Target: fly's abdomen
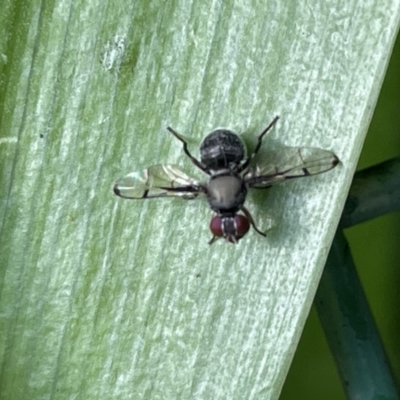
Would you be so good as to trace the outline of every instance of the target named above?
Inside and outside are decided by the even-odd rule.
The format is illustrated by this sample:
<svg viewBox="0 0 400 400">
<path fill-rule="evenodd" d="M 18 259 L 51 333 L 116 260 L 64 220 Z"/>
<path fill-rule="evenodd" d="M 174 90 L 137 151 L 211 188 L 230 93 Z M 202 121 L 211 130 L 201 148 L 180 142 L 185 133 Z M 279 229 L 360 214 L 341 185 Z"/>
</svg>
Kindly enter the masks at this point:
<svg viewBox="0 0 400 400">
<path fill-rule="evenodd" d="M 223 168 L 228 168 L 231 166 L 235 166 L 241 162 L 245 155 L 245 150 L 242 140 L 235 134 L 228 130 L 219 129 L 206 136 L 200 147 L 201 161 L 209 170 L 217 170 Z"/>
</svg>

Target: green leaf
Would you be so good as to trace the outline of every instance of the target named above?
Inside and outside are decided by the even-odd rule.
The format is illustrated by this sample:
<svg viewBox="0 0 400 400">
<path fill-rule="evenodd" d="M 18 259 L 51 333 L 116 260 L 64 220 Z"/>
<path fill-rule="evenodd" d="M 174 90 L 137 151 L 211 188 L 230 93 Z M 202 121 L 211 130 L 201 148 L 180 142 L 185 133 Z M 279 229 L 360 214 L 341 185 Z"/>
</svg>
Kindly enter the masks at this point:
<svg viewBox="0 0 400 400">
<path fill-rule="evenodd" d="M 135 2 L 8 2 L 3 5 L 0 23 L 1 75 L 0 109 L 1 115 L 0 160 L 1 164 L 0 255 L 2 277 L 1 304 L 1 397 L 5 399 L 33 398 L 136 399 L 180 398 L 245 399 L 278 397 L 310 307 L 341 212 L 383 78 L 399 22 L 399 1 L 381 5 L 376 2 L 291 3 L 273 2 L 168 2 L 139 0 Z M 208 224 L 212 214 L 205 203 L 175 200 L 123 201 L 112 194 L 112 182 L 129 172 L 160 163 L 178 164 L 202 178 L 184 155 L 180 143 L 165 129 L 169 125 L 188 138 L 194 154 L 204 135 L 220 125 L 243 135 L 251 150 L 257 136 L 276 114 L 281 118 L 261 150 L 260 159 L 284 146 L 313 146 L 334 151 L 343 163 L 324 175 L 289 183 L 249 197 L 247 204 L 259 228 L 271 228 L 266 239 L 251 231 L 236 247 L 220 241 L 209 247 Z"/>
</svg>

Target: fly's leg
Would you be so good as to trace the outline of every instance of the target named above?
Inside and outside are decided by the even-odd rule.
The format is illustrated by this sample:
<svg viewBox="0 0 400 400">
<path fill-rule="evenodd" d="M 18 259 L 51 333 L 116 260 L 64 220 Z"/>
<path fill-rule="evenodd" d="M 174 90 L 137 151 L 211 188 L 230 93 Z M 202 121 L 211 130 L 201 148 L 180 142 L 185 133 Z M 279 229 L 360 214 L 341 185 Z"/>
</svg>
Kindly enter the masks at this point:
<svg viewBox="0 0 400 400">
<path fill-rule="evenodd" d="M 187 142 L 174 130 L 170 127 L 167 127 L 168 131 L 179 140 L 179 141 L 183 143 L 183 149 L 185 153 L 190 159 L 193 163 L 193 164 L 206 173 L 209 174 L 209 172 L 207 170 L 200 161 L 199 161 L 193 156 L 191 154 L 188 149 L 187 144 Z"/>
<path fill-rule="evenodd" d="M 247 218 L 252 226 L 255 230 L 256 232 L 265 237 L 266 237 L 266 234 L 258 229 L 255 223 L 253 218 L 248 210 L 243 206 L 242 205 L 241 210 Z"/>
<path fill-rule="evenodd" d="M 262 140 L 264 136 L 275 124 L 278 120 L 280 116 L 276 116 L 273 120 L 264 130 L 260 135 L 259 135 L 257 144 L 253 152 L 241 166 L 239 172 L 240 172 L 246 169 L 257 154 L 260 149 L 262 144 Z"/>
<path fill-rule="evenodd" d="M 210 245 L 212 245 L 215 241 L 219 239 L 220 238 L 214 235 L 213 236 L 209 242 L 207 243 Z"/>
</svg>

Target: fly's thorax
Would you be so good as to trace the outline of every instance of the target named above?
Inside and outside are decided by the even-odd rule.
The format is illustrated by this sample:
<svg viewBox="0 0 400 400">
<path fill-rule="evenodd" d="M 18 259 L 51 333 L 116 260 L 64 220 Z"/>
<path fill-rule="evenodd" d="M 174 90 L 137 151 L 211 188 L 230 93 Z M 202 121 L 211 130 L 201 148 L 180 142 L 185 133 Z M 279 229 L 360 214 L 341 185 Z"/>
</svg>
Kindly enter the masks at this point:
<svg viewBox="0 0 400 400">
<path fill-rule="evenodd" d="M 214 175 L 209 182 L 207 189 L 207 199 L 212 210 L 220 214 L 228 212 L 237 212 L 243 205 L 247 194 L 247 190 L 243 179 L 239 176 L 230 172 L 225 174 Z"/>
</svg>

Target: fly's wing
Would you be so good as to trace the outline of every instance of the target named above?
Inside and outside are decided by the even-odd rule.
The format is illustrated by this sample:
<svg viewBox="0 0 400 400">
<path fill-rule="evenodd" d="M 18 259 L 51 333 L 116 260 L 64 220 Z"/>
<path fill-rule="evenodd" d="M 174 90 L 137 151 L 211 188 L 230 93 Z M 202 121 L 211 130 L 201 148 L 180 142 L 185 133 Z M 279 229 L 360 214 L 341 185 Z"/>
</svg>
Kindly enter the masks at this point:
<svg viewBox="0 0 400 400">
<path fill-rule="evenodd" d="M 179 167 L 175 165 L 160 165 L 152 166 L 142 171 L 133 172 L 118 180 L 114 185 L 114 193 L 121 197 L 131 199 L 140 199 L 164 197 L 180 197 L 186 199 L 195 199 L 202 190 L 200 184 L 181 171 Z"/>
<path fill-rule="evenodd" d="M 316 148 L 298 148 L 286 147 L 281 152 L 270 159 L 265 163 L 261 163 L 249 169 L 243 177 L 248 186 L 254 188 L 267 188 L 288 179 L 304 177 L 315 175 L 328 171 L 333 168 L 339 163 L 339 159 L 333 152 Z"/>
</svg>

